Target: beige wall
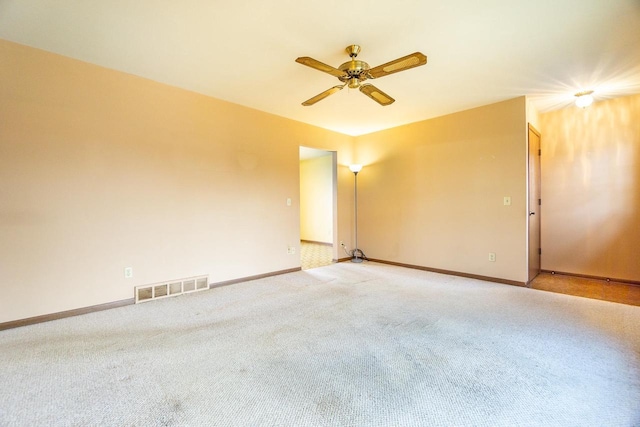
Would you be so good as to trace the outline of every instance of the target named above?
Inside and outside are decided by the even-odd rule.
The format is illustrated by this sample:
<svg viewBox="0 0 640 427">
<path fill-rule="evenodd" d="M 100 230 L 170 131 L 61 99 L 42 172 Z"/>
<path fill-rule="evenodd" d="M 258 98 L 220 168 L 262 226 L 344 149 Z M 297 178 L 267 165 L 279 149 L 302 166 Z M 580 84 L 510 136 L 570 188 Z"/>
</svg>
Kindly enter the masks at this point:
<svg viewBox="0 0 640 427">
<path fill-rule="evenodd" d="M 526 164 L 527 158 L 525 97 L 511 100 L 359 137 L 356 141 L 357 161 L 366 165 L 358 176 L 359 194 L 359 245 L 368 257 L 377 259 L 522 282 L 527 280 L 526 237 L 527 224 L 526 205 Z M 496 262 L 488 262 L 488 252 L 496 252 Z M 511 206 L 503 206 L 503 196 L 511 197 Z"/>
<path fill-rule="evenodd" d="M 0 271 L 0 322 L 9 321 L 134 297 L 133 286 L 208 273 L 211 283 L 299 267 L 299 256 L 286 254 L 287 245 L 297 245 L 300 237 L 299 210 L 299 145 L 338 151 L 338 232 L 341 240 L 351 241 L 352 179 L 346 165 L 352 162 L 353 138 L 100 67 L 0 40 Z M 133 267 L 134 279 L 124 279 L 123 268 Z M 291 208 L 286 206 L 287 197 L 294 199 Z"/>
<path fill-rule="evenodd" d="M 597 102 L 585 110 L 573 107 L 541 114 L 542 176 L 542 268 L 548 270 L 640 281 L 640 95 Z"/>
<path fill-rule="evenodd" d="M 544 269 L 640 281 L 640 95 L 600 102 L 585 110 L 573 108 L 537 115 L 524 97 L 354 138 L 100 67 L 0 40 L 0 318 L 3 322 L 130 298 L 136 285 L 208 273 L 211 283 L 299 267 L 299 256 L 286 254 L 287 245 L 296 245 L 301 236 L 299 145 L 338 152 L 337 239 L 353 245 L 353 175 L 346 166 L 357 161 L 366 165 L 359 175 L 359 246 L 371 258 L 524 282 L 527 276 L 526 246 L 526 121 L 533 121 L 542 132 L 542 260 Z M 133 267 L 134 279 L 124 279 L 123 268 Z M 511 196 L 512 206 L 503 206 L 503 196 Z M 488 262 L 488 252 L 496 252 L 497 262 Z"/>
<path fill-rule="evenodd" d="M 305 240 L 329 243 L 333 243 L 333 164 L 333 158 L 332 153 L 326 155 L 306 160 L 300 162 L 300 239 Z"/>
</svg>

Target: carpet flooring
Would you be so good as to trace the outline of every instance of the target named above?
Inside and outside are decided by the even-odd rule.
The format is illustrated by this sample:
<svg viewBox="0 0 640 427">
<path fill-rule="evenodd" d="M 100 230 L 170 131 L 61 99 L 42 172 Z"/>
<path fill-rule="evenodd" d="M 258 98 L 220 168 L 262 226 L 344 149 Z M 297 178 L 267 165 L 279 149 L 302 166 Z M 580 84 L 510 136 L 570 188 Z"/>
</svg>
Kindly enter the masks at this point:
<svg viewBox="0 0 640 427">
<path fill-rule="evenodd" d="M 79 316 L 0 332 L 0 426 L 585 426 L 640 426 L 640 307 L 551 293 L 369 262 L 361 264 L 343 263 L 233 285 L 157 301 Z"/>
</svg>

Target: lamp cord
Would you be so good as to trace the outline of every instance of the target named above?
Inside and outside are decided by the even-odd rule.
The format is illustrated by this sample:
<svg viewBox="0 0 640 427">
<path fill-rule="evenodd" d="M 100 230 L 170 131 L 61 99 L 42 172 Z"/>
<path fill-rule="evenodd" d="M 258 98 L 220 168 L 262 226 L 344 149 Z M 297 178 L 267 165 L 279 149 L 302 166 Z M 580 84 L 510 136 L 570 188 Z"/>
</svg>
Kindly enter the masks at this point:
<svg viewBox="0 0 640 427">
<path fill-rule="evenodd" d="M 364 260 L 369 261 L 368 257 L 366 256 L 362 250 L 358 249 L 356 249 L 349 251 L 344 243 L 341 244 L 341 245 L 346 255 L 352 258 L 356 256 L 356 252 L 358 253 L 358 257 Z"/>
</svg>

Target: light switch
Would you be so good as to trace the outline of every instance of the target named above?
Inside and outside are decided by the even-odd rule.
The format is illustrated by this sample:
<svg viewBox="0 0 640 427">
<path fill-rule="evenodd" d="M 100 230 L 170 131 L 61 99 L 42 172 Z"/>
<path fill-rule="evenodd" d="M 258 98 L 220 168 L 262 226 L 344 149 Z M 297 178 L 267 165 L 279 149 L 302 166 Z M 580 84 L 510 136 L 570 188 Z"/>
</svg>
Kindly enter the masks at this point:
<svg viewBox="0 0 640 427">
<path fill-rule="evenodd" d="M 286 204 L 287 206 L 291 206 L 292 205 L 292 201 L 291 198 L 287 198 L 286 200 Z"/>
<path fill-rule="evenodd" d="M 504 206 L 510 206 L 511 204 L 511 198 L 510 196 L 506 196 L 503 198 L 503 202 Z"/>
</svg>

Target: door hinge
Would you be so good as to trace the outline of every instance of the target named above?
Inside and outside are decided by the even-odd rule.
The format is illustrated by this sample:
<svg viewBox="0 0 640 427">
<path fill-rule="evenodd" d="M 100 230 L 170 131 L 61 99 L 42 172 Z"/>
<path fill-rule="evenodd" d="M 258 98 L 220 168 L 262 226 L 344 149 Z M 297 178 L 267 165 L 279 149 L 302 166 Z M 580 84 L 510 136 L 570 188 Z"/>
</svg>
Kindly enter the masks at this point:
<svg viewBox="0 0 640 427">
<path fill-rule="evenodd" d="M 538 155 L 541 156 L 541 149 L 538 150 Z"/>
<path fill-rule="evenodd" d="M 538 254 L 541 255 L 541 248 L 538 249 Z"/>
<path fill-rule="evenodd" d="M 539 197 L 538 202 L 539 207 L 541 204 L 541 200 Z"/>
</svg>

